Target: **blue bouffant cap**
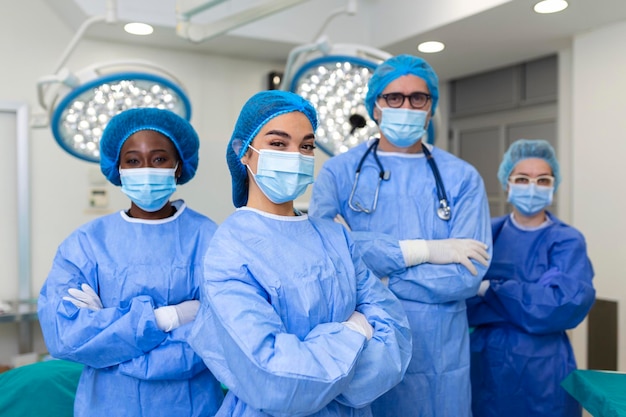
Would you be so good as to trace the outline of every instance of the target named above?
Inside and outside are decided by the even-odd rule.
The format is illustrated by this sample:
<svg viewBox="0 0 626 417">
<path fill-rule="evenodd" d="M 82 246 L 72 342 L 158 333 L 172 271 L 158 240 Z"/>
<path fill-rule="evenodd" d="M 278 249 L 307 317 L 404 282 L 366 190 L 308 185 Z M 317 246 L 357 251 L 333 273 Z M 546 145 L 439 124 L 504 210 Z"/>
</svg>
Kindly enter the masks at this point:
<svg viewBox="0 0 626 417">
<path fill-rule="evenodd" d="M 250 144 L 264 125 L 277 116 L 288 113 L 298 111 L 304 114 L 310 121 L 314 131 L 317 129 L 317 114 L 311 103 L 295 93 L 277 90 L 261 91 L 254 95 L 246 102 L 241 111 L 237 121 L 226 152 L 227 163 L 232 177 L 232 197 L 234 206 L 238 208 L 247 204 L 248 197 L 247 172 L 246 167 L 241 163 L 241 159 L 245 154 Z"/>
<path fill-rule="evenodd" d="M 410 55 L 405 54 L 390 58 L 378 65 L 368 83 L 368 91 L 365 98 L 365 105 L 370 117 L 374 120 L 373 112 L 375 107 L 375 103 L 379 95 L 383 92 L 387 85 L 401 76 L 412 75 L 422 78 L 426 83 L 430 94 L 432 98 L 431 115 L 435 114 L 439 96 L 438 87 L 439 82 L 436 74 L 433 69 L 424 59 Z"/>
<path fill-rule="evenodd" d="M 135 133 L 142 130 L 151 130 L 159 132 L 169 138 L 175 146 L 181 159 L 182 166 L 181 174 L 177 181 L 178 184 L 184 184 L 193 178 L 198 167 L 199 151 L 199 139 L 195 130 L 189 122 L 172 111 L 154 108 L 133 108 L 122 112 L 113 117 L 106 126 L 100 141 L 100 161 L 101 171 L 110 182 L 117 186 L 121 185 L 119 170 L 119 158 L 121 149 L 126 140 Z"/>
<path fill-rule="evenodd" d="M 498 178 L 501 183 L 504 190 L 507 190 L 508 179 L 516 165 L 522 160 L 530 158 L 537 158 L 545 160 L 551 166 L 552 174 L 555 178 L 554 190 L 556 191 L 561 180 L 559 164 L 556 158 L 555 151 L 548 141 L 538 139 L 534 140 L 520 139 L 511 144 L 509 148 L 504 155 L 503 159 L 499 167 L 498 174 Z"/>
</svg>

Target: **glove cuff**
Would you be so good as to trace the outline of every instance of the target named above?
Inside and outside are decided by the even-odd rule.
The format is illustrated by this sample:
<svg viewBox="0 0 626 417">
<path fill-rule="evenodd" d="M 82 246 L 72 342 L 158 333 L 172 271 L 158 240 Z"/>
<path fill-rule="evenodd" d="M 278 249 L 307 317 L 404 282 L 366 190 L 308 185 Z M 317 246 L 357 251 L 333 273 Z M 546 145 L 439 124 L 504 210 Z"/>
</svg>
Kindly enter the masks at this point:
<svg viewBox="0 0 626 417">
<path fill-rule="evenodd" d="M 426 241 L 422 239 L 412 239 L 410 240 L 400 240 L 399 243 L 406 266 L 409 267 L 421 264 L 427 261 L 429 257 L 429 250 Z"/>
<path fill-rule="evenodd" d="M 174 306 L 164 306 L 154 310 L 157 325 L 163 332 L 168 332 L 180 326 L 178 314 Z"/>
<path fill-rule="evenodd" d="M 477 294 L 477 295 L 481 297 L 485 294 L 487 290 L 490 286 L 490 281 L 488 280 L 485 280 L 481 281 Z"/>
<path fill-rule="evenodd" d="M 342 324 L 350 329 L 359 333 L 365 337 L 368 341 L 372 338 L 372 331 L 370 330 L 369 332 L 361 326 L 355 323 L 350 321 L 345 321 L 347 322 L 342 322 Z"/>
</svg>

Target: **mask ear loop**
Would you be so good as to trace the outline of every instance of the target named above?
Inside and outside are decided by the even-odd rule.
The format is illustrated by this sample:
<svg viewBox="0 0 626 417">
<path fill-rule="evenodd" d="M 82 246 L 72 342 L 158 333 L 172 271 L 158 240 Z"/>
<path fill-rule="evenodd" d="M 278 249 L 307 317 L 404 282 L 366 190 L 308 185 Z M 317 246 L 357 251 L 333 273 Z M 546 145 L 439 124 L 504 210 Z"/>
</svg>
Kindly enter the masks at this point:
<svg viewBox="0 0 626 417">
<path fill-rule="evenodd" d="M 182 175 L 182 167 L 181 160 L 179 159 L 176 164 L 174 168 L 174 172 L 175 178 L 177 185 L 179 179 Z M 177 171 L 180 164 L 181 170 L 180 168 L 180 173 L 177 174 Z"/>
</svg>

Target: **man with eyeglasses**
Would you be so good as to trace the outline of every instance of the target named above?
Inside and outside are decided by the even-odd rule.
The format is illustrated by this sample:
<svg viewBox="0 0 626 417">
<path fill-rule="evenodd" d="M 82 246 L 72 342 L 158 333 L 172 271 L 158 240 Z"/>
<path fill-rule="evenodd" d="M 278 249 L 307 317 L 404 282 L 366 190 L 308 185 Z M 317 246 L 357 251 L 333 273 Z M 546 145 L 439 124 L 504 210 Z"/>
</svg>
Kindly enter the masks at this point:
<svg viewBox="0 0 626 417">
<path fill-rule="evenodd" d="M 472 403 L 474 415 L 482 417 L 502 416 L 513 417 L 573 417 L 582 415 L 582 411 L 576 400 L 559 385 L 577 366 L 566 331 L 575 327 L 586 317 L 596 297 L 592 282 L 594 272 L 586 250 L 585 239 L 579 231 L 556 218 L 547 209 L 561 180 L 558 162 L 553 148 L 547 141 L 519 139 L 512 144 L 504 156 L 498 172 L 498 177 L 512 207 L 512 214 L 493 219 L 493 261 L 480 286 L 478 296 L 468 300 L 468 316 L 470 325 L 476 327 L 471 335 Z"/>
<path fill-rule="evenodd" d="M 389 59 L 377 67 L 369 81 L 365 104 L 370 116 L 380 127 L 380 138 L 375 138 L 327 161 L 316 179 L 309 211 L 310 215 L 330 218 L 341 217 L 351 230 L 355 243 L 367 266 L 385 282 L 402 303 L 410 321 L 413 345 L 411 362 L 402 381 L 372 404 L 374 416 L 471 417 L 469 338 L 465 300 L 475 295 L 488 266 L 491 252 L 491 233 L 489 211 L 483 181 L 474 167 L 451 154 L 428 143 L 428 128 L 437 106 L 439 95 L 437 74 L 425 60 L 409 55 L 400 55 Z"/>
</svg>

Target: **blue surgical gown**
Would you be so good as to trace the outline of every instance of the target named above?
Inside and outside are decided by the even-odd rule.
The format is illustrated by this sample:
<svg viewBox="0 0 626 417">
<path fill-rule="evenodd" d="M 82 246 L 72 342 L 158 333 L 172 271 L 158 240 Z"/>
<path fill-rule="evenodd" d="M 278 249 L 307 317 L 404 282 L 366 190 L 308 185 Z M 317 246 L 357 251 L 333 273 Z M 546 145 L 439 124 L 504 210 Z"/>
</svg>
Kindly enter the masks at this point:
<svg viewBox="0 0 626 417">
<path fill-rule="evenodd" d="M 484 296 L 468 300 L 468 314 L 470 325 L 477 327 L 471 335 L 473 408 L 474 414 L 481 417 L 501 416 L 514 417 L 565 417 L 580 416 L 582 412 L 577 402 L 559 385 L 577 366 L 566 331 L 575 327 L 585 318 L 595 299 L 595 293 L 592 283 L 594 272 L 586 251 L 585 239 L 580 232 L 548 213 L 551 225 L 532 231 L 518 229 L 509 215 L 493 219 L 493 235 L 494 241 L 493 260 L 485 278 L 491 282 Z"/>
<path fill-rule="evenodd" d="M 411 343 L 407 319 L 398 300 L 367 269 L 357 256 L 343 226 L 323 219 L 312 220 L 305 216 L 278 216 L 243 207 L 237 210 L 218 228 L 205 257 L 205 278 L 203 288 L 203 301 L 190 338 L 190 343 L 229 390 L 218 415 L 231 417 L 296 416 L 371 416 L 370 403 L 401 380 L 410 359 Z M 356 309 L 364 314 L 375 330 L 370 341 L 342 324 Z"/>
<path fill-rule="evenodd" d="M 373 404 L 374 415 L 394 417 L 403 416 L 470 417 L 469 337 L 465 300 L 475 294 L 486 269 L 483 265 L 474 262 L 479 274 L 475 276 L 461 264 L 436 265 L 428 263 L 407 267 L 399 246 L 399 240 L 422 239 L 473 238 L 491 246 L 490 218 L 483 182 L 477 171 L 469 164 L 440 149 L 433 147 L 432 154 L 441 174 L 453 216 L 449 221 L 440 220 L 436 214 L 438 202 L 434 175 L 423 154 L 408 154 L 377 152 L 383 167 L 390 172 L 390 177 L 380 185 L 378 204 L 374 213 L 356 212 L 349 208 L 349 198 L 353 185 L 357 166 L 366 150 L 367 144 L 362 144 L 345 153 L 334 157 L 325 163 L 314 184 L 309 212 L 312 217 L 334 218 L 339 213 L 353 230 L 352 236 L 366 264 L 379 278 L 388 277 L 389 287 L 402 302 L 411 326 L 413 345 L 412 359 L 403 381 Z M 379 170 L 374 158 L 370 154 L 364 161 L 355 198 L 368 208 L 373 203 Z"/>
<path fill-rule="evenodd" d="M 38 313 L 45 342 L 52 357 L 85 364 L 75 398 L 75 416 L 106 417 L 121 415 L 137 417 L 180 416 L 213 416 L 224 398 L 220 385 L 186 341 L 192 324 L 184 325 L 166 334 L 157 327 L 154 308 L 199 298 L 202 275 L 202 257 L 217 226 L 208 218 L 186 207 L 181 199 L 172 203 L 177 207 L 176 215 L 162 220 L 141 220 L 128 217 L 124 212 L 113 213 L 85 224 L 72 233 L 59 247 L 50 272 L 41 290 L 38 305 Z M 71 302 L 63 300 L 70 288 L 79 288 L 86 283 L 98 293 L 104 308 L 98 311 L 75 307 Z"/>
</svg>

